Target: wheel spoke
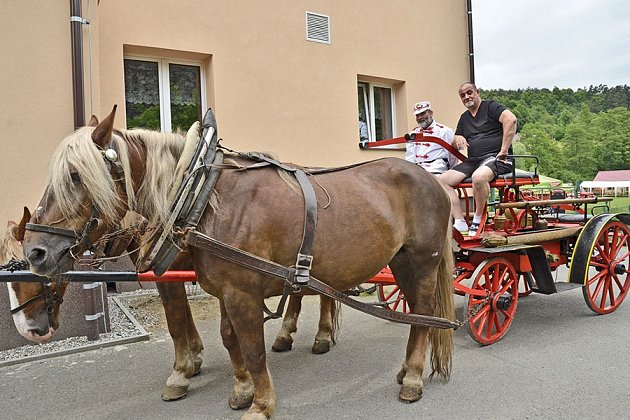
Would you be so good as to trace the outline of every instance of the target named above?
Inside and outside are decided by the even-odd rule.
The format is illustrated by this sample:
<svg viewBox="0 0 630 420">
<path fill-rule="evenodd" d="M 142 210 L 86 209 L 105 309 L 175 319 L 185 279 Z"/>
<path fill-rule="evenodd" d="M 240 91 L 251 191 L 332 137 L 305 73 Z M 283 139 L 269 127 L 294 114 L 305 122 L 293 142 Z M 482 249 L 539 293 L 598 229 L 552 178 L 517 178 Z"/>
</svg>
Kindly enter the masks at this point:
<svg viewBox="0 0 630 420">
<path fill-rule="evenodd" d="M 398 286 L 394 286 L 394 287 L 390 293 L 386 295 L 384 300 L 387 302 L 388 301 L 396 294 L 399 290 Z"/>
<path fill-rule="evenodd" d="M 602 270 L 590 279 L 587 281 L 587 285 L 591 285 L 596 281 L 598 280 L 603 276 L 607 274 L 607 272 L 606 270 Z"/>
<path fill-rule="evenodd" d="M 612 280 L 610 276 L 609 275 L 606 279 L 606 286 L 608 293 L 610 302 L 610 306 L 615 306 L 616 302 L 614 290 L 614 288 L 611 280 Z"/>
<path fill-rule="evenodd" d="M 602 249 L 599 243 L 594 247 L 599 251 L 598 253 L 598 257 L 604 260 L 606 264 L 609 262 L 608 252 L 607 252 L 603 250 Z"/>
</svg>

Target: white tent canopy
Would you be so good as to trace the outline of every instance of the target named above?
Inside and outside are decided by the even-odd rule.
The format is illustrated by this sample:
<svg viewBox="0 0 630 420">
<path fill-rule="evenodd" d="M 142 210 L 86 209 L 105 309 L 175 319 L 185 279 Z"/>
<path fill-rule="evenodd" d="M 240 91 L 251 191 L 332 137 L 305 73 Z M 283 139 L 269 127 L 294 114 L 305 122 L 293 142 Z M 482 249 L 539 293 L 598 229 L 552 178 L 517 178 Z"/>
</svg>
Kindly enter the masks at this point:
<svg viewBox="0 0 630 420">
<path fill-rule="evenodd" d="M 580 189 L 583 191 L 591 191 L 594 189 L 600 189 L 605 190 L 609 189 L 614 190 L 614 196 L 621 195 L 628 195 L 630 188 L 630 181 L 583 181 L 580 185 Z"/>
</svg>

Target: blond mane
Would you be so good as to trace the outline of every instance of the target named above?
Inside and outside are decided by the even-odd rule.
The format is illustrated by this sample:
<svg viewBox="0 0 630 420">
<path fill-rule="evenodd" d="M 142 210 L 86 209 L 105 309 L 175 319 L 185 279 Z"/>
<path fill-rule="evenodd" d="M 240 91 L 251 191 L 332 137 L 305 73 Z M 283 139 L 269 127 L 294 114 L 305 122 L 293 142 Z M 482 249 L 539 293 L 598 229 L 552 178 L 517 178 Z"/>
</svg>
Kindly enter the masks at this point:
<svg viewBox="0 0 630 420">
<path fill-rule="evenodd" d="M 162 221 L 166 219 L 170 204 L 167 200 L 167 195 L 173 181 L 174 169 L 184 144 L 184 138 L 178 134 L 163 133 L 146 130 L 134 130 L 115 132 L 112 136 L 111 146 L 117 153 L 124 172 L 127 203 L 120 202 L 115 186 L 115 182 L 109 171 L 101 150 L 92 140 L 93 127 L 83 127 L 64 139 L 51 158 L 48 180 L 48 193 L 52 194 L 64 216 L 70 220 L 78 215 L 83 206 L 92 205 L 99 209 L 100 216 L 105 223 L 116 223 L 120 221 L 120 209 L 126 204 L 129 209 L 144 215 L 152 221 Z M 145 167 L 144 179 L 138 190 L 134 192 L 129 155 L 144 149 Z M 82 183 L 92 199 L 92 203 L 84 203 L 73 184 L 71 175 L 73 171 L 79 174 Z"/>
<path fill-rule="evenodd" d="M 10 221 L 4 231 L 0 232 L 0 264 L 6 264 L 12 259 L 16 259 L 20 260 L 24 258 L 22 245 L 16 238 L 18 226 L 15 222 Z"/>
</svg>

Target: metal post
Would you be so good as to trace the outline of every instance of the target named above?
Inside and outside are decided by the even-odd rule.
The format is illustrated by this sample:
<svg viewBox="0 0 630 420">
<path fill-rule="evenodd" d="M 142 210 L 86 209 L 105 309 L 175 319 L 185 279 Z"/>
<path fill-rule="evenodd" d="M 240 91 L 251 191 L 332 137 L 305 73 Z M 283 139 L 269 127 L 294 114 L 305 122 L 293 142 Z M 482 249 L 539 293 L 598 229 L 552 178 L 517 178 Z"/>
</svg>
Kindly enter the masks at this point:
<svg viewBox="0 0 630 420">
<path fill-rule="evenodd" d="M 72 79 L 73 93 L 74 127 L 76 129 L 85 125 L 85 114 L 83 52 L 82 27 L 84 21 L 82 17 L 82 0 L 70 0 L 70 17 L 72 60 Z M 96 295 L 94 288 L 85 288 L 89 285 L 84 285 L 83 290 L 83 298 L 85 310 L 87 335 L 88 340 L 97 340 L 99 337 L 98 318 L 92 319 L 97 314 Z"/>
<path fill-rule="evenodd" d="M 105 315 L 105 308 L 99 312 L 96 306 L 97 296 L 96 292 L 97 288 L 102 287 L 102 283 L 83 283 L 83 298 L 85 311 L 86 331 L 86 336 L 89 341 L 94 341 L 99 339 L 99 319 Z"/>
</svg>

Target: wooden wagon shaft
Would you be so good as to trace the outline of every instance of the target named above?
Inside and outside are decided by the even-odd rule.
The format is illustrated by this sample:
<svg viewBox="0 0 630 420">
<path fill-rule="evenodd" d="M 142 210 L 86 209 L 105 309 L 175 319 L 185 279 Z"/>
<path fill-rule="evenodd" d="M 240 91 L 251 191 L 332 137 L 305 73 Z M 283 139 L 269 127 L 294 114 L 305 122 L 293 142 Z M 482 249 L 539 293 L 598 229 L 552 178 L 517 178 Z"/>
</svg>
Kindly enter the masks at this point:
<svg viewBox="0 0 630 420">
<path fill-rule="evenodd" d="M 506 245 L 539 244 L 540 243 L 571 237 L 577 235 L 582 228 L 581 226 L 577 226 L 558 230 L 552 230 L 509 236 L 505 237 L 505 236 L 490 234 L 482 238 L 481 243 L 483 246 L 490 247 L 494 247 Z"/>
<path fill-rule="evenodd" d="M 612 198 L 606 197 L 601 198 L 596 197 L 592 198 L 572 199 L 557 199 L 545 200 L 525 201 L 502 203 L 494 204 L 495 209 L 518 208 L 528 208 L 538 206 L 548 206 L 564 204 L 588 204 L 612 201 Z"/>
</svg>

